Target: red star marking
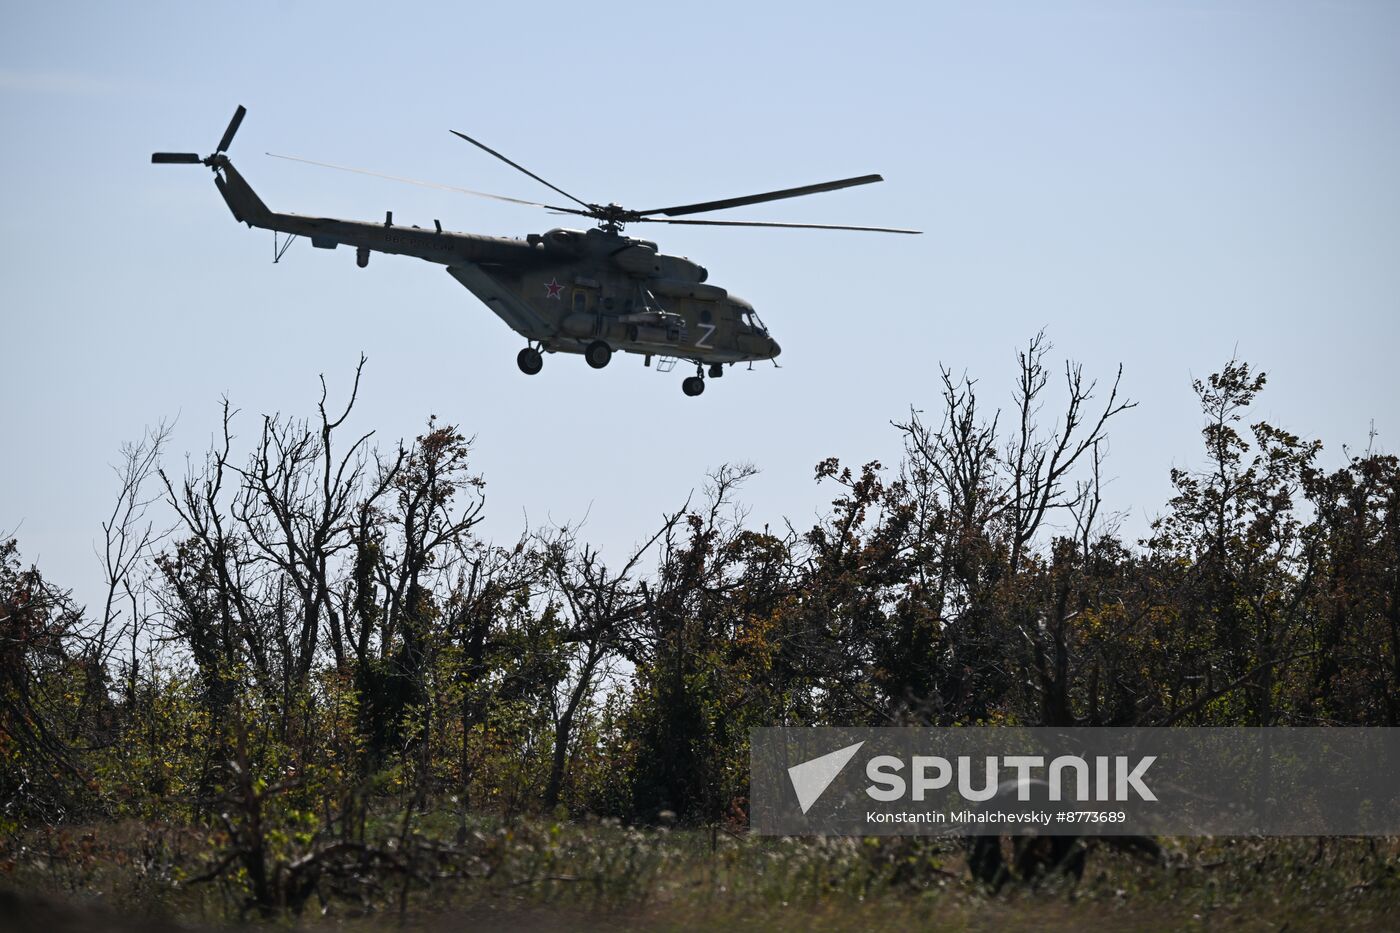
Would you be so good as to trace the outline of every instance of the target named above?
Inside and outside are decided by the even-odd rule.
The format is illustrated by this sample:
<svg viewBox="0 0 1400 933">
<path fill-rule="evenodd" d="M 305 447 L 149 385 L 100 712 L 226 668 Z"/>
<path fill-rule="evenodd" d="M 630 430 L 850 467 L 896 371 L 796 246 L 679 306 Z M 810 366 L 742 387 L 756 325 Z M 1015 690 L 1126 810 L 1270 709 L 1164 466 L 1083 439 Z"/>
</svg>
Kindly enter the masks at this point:
<svg viewBox="0 0 1400 933">
<path fill-rule="evenodd" d="M 545 283 L 545 287 L 547 291 L 546 298 L 551 299 L 561 300 L 560 294 L 564 286 L 557 282 L 557 277 L 553 277 L 549 283 Z"/>
</svg>

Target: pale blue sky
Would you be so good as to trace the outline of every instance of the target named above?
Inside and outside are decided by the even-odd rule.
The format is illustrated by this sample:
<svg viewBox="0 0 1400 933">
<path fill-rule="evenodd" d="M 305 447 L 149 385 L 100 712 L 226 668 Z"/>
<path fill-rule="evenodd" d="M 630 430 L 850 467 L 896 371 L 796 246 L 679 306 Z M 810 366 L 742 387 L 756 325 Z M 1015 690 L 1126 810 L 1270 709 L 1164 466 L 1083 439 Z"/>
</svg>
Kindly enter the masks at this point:
<svg viewBox="0 0 1400 933">
<path fill-rule="evenodd" d="M 1106 378 L 1122 361 L 1127 392 L 1141 404 L 1113 428 L 1110 499 L 1137 533 L 1168 498 L 1168 468 L 1198 463 L 1198 421 L 1188 384 L 1238 353 L 1272 375 L 1258 413 L 1329 444 L 1363 446 L 1373 418 L 1382 447 L 1395 451 L 1400 430 L 1393 365 L 1400 329 L 1400 4 L 1382 2 L 483 4 L 6 4 L 0 10 L 0 397 L 0 532 L 18 527 L 24 552 L 60 581 L 90 595 L 98 573 L 91 549 L 115 487 L 107 464 L 150 423 L 179 415 L 170 464 L 207 446 L 225 392 L 242 410 L 241 433 L 250 438 L 263 411 L 312 412 L 320 373 L 342 389 L 362 348 L 370 358 L 355 427 L 378 429 L 384 442 L 415 433 L 431 412 L 477 436 L 476 465 L 488 479 L 489 535 L 512 538 L 524 523 L 588 519 L 587 534 L 614 552 L 632 544 L 720 462 L 750 460 L 764 471 L 745 492 L 755 520 L 807 523 L 832 495 L 809 480 L 819 458 L 896 461 L 899 439 L 887 421 L 936 402 L 936 362 L 979 376 L 987 404 L 1008 401 L 1016 348 L 1044 325 L 1057 348 Z M 535 199 L 547 192 L 449 135 L 464 129 L 584 198 L 635 205 L 706 199 L 880 171 L 886 184 L 730 212 L 736 218 L 922 227 L 925 237 L 794 231 L 647 228 L 666 251 L 700 260 L 714 281 L 753 301 L 783 346 L 782 367 L 735 371 L 696 400 L 630 356 L 597 373 L 577 358 L 554 356 L 533 380 L 514 368 L 520 340 L 437 266 L 382 255 L 360 271 L 349 251 L 320 252 L 299 243 L 274 267 L 271 236 L 233 223 L 203 168 L 150 166 L 151 150 L 210 151 L 237 103 L 250 110 L 230 155 L 274 209 L 425 224 L 512 236 L 558 224 L 544 213 L 266 159 L 271 150 Z"/>
</svg>

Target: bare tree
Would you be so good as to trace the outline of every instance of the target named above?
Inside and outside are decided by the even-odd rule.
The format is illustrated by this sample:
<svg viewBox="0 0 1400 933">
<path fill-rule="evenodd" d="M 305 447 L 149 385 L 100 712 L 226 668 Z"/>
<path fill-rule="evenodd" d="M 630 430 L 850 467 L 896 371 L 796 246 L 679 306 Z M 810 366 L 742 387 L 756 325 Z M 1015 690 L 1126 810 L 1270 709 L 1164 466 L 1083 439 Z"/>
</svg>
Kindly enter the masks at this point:
<svg viewBox="0 0 1400 933">
<path fill-rule="evenodd" d="M 119 490 L 111 512 L 103 524 L 103 547 L 99 557 L 103 569 L 105 590 L 102 613 L 86 649 L 96 669 L 106 670 L 118 645 L 125 641 L 128 651 L 125 675 L 128 697 L 134 695 L 139 674 L 139 653 L 143 639 L 142 581 L 137 575 L 151 558 L 152 552 L 169 533 L 169 528 L 158 529 L 154 519 L 149 517 L 149 509 L 161 496 L 147 492 L 149 481 L 158 472 L 160 459 L 171 432 L 171 426 L 163 421 L 145 432 L 140 440 L 123 444 L 120 450 L 120 463 L 112 467 L 118 478 Z M 96 698 L 84 695 L 84 705 Z"/>
<path fill-rule="evenodd" d="M 265 614 L 256 599 L 251 562 L 244 536 L 239 532 L 236 520 L 225 515 L 225 498 L 238 492 L 230 489 L 232 435 L 232 420 L 236 413 L 225 398 L 222 407 L 222 430 L 200 470 L 188 465 L 184 479 L 177 484 L 163 468 L 158 470 L 166 491 L 166 501 L 175 512 L 185 536 L 174 549 L 156 558 L 165 585 L 160 600 L 174 637 L 189 649 L 201 673 L 210 709 L 218 723 L 236 691 L 235 669 L 245 662 L 251 674 L 264 689 L 274 689 L 272 662 L 267 650 Z"/>
<path fill-rule="evenodd" d="M 670 537 L 684 512 L 676 512 L 664 517 L 661 527 L 648 539 L 635 548 L 619 569 L 611 572 L 597 550 L 577 541 L 575 530 L 564 526 L 542 542 L 545 573 L 570 613 L 571 624 L 562 637 L 569 648 L 568 675 L 550 695 L 554 731 L 551 770 L 544 797 L 545 806 L 552 809 L 558 802 L 567 767 L 576 717 L 587 702 L 593 698 L 599 676 L 605 674 L 620 651 L 623 641 L 646 605 L 646 597 L 636 576 L 642 560 L 660 540 Z"/>
<path fill-rule="evenodd" d="M 1108 420 L 1137 404 L 1117 397 L 1123 371 L 1120 364 L 1103 406 L 1096 415 L 1087 409 L 1097 387 L 1097 381 L 1084 379 L 1082 364 L 1066 361 L 1064 371 L 1067 396 L 1062 419 L 1044 435 L 1037 425 L 1049 373 L 1043 358 L 1051 348 L 1042 330 L 1018 356 L 1019 374 L 1015 397 L 1018 428 L 1004 455 L 1009 475 L 1008 519 L 1011 531 L 1010 573 L 1016 574 L 1026 551 L 1050 511 L 1077 506 L 1085 490 L 1068 485 L 1066 478 L 1077 462 L 1103 439 Z"/>
<path fill-rule="evenodd" d="M 288 697 L 305 689 L 316 658 L 323 626 L 338 663 L 344 665 L 341 620 L 332 598 L 338 559 L 353 549 L 356 513 L 372 510 L 398 476 L 404 453 L 382 464 L 374 481 L 367 484 L 368 444 L 373 432 L 362 433 L 341 454 L 335 451 L 336 432 L 348 419 L 357 398 L 365 357 L 361 355 L 348 400 L 336 417 L 327 412 L 327 386 L 322 376 L 317 424 L 264 416 L 260 439 L 247 467 L 237 470 L 243 482 L 230 510 L 246 536 L 254 560 L 274 567 L 279 585 L 290 587 L 295 600 L 275 600 L 273 636 L 279 652 L 284 695 Z"/>
</svg>

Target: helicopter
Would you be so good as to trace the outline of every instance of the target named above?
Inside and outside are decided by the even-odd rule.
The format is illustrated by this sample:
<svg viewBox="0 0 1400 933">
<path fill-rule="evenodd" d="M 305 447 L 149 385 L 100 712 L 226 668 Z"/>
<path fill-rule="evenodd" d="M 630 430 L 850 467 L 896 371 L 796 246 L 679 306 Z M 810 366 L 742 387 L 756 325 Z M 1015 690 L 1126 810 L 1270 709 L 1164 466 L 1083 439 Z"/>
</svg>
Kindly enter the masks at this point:
<svg viewBox="0 0 1400 933">
<path fill-rule="evenodd" d="M 708 270 L 686 258 L 662 254 L 655 242 L 623 235 L 624 227 L 636 223 L 819 229 L 915 234 L 922 231 L 881 227 L 696 219 L 692 215 L 880 182 L 883 177 L 873 174 L 744 196 L 639 211 L 581 200 L 463 132 L 450 132 L 552 190 L 573 204 L 558 206 L 289 156 L 275 157 L 537 208 L 596 221 L 588 230 L 557 228 L 520 239 L 445 231 L 436 219 L 432 229 L 394 224 L 392 211 L 379 223 L 274 212 L 266 206 L 226 155 L 247 111 L 239 105 L 212 155 L 158 151 L 150 157 L 153 164 L 201 164 L 213 170 L 215 184 L 237 222 L 274 231 L 274 262 L 298 236 L 310 240 L 312 247 L 329 250 L 344 245 L 354 249 L 358 267 L 367 267 L 372 252 L 405 255 L 446 266 L 448 273 L 527 341 L 517 357 L 518 368 L 529 376 L 541 372 L 544 353 L 577 353 L 595 370 L 605 367 L 617 351 L 643 355 L 645 365 L 667 373 L 681 360 L 694 364 L 696 373 L 681 382 L 685 396 L 699 396 L 705 389 L 705 376 L 720 378 L 726 365 L 775 359 L 782 351 L 751 304 L 708 280 Z M 279 246 L 278 233 L 288 236 Z"/>
</svg>

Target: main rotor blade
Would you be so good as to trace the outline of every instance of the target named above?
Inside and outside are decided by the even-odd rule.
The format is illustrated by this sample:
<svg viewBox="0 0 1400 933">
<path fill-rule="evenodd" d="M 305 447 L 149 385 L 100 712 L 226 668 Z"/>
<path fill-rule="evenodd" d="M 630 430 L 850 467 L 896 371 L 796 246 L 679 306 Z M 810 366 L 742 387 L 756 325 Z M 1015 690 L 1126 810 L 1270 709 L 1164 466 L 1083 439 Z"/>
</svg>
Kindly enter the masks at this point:
<svg viewBox="0 0 1400 933">
<path fill-rule="evenodd" d="M 712 225 L 721 226 L 817 229 L 908 234 L 921 235 L 923 231 L 910 229 L 861 226 L 774 222 L 727 221 L 684 219 L 670 219 L 650 217 L 643 217 L 631 222 L 672 224 L 677 225 Z"/>
<path fill-rule="evenodd" d="M 474 145 L 543 184 L 558 193 L 566 197 L 585 208 L 592 208 L 589 204 L 581 200 L 526 169 L 522 166 L 480 142 L 456 130 L 450 130 L 453 134 Z"/>
<path fill-rule="evenodd" d="M 587 216 L 586 212 L 564 207 L 555 207 L 540 203 L 477 191 L 470 189 L 386 174 L 368 170 L 273 153 L 265 153 L 272 157 L 359 174 L 425 187 L 465 194 L 516 204 Z"/>
<path fill-rule="evenodd" d="M 151 160 L 153 164 L 198 164 L 203 160 L 195 153 L 181 153 L 157 152 L 152 154 Z"/>
<path fill-rule="evenodd" d="M 746 205 L 802 196 L 883 181 L 882 175 L 874 174 L 740 197 L 663 208 L 637 212 L 640 215 L 663 214 L 667 216 L 675 216 L 726 209 Z"/>
<path fill-rule="evenodd" d="M 230 145 L 247 111 L 244 106 L 239 105 L 228 126 L 215 152 L 226 152 Z"/>
</svg>

